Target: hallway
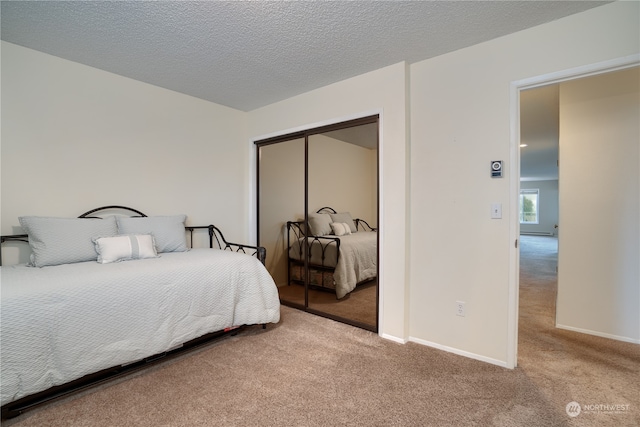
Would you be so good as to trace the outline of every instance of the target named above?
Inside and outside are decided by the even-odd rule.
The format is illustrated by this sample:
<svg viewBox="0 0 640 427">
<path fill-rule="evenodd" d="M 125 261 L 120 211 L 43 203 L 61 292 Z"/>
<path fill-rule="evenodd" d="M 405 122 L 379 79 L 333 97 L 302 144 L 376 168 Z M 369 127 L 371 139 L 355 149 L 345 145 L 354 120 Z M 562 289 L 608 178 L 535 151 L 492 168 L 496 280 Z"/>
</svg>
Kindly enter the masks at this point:
<svg viewBox="0 0 640 427">
<path fill-rule="evenodd" d="M 633 344 L 556 328 L 555 323 L 556 296 L 558 283 L 556 269 L 558 253 L 557 238 L 548 236 L 525 236 L 520 239 L 520 284 L 518 368 L 523 370 L 528 377 L 538 384 L 554 407 L 564 412 L 568 403 L 577 402 L 584 409 L 573 419 L 567 415 L 567 424 L 583 426 L 640 426 L 640 345 Z"/>
</svg>

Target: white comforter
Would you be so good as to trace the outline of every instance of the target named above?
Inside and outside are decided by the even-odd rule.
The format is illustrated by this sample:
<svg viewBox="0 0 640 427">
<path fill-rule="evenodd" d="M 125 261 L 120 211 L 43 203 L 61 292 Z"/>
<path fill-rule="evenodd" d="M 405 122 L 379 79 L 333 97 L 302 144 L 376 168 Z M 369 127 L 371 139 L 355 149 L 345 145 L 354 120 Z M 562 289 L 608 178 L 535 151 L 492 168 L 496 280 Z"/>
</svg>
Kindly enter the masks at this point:
<svg viewBox="0 0 640 427">
<path fill-rule="evenodd" d="M 341 236 L 340 256 L 334 272 L 334 278 L 336 285 L 336 294 L 337 298 L 343 298 L 356 287 L 356 284 L 376 277 L 377 273 L 377 232 L 358 232 L 350 235 Z"/>
<path fill-rule="evenodd" d="M 159 258 L 104 264 L 89 262 L 41 268 L 21 266 L 1 267 L 1 401 L 3 405 L 20 398 L 107 368 L 129 363 L 172 349 L 183 343 L 208 333 L 239 325 L 278 323 L 280 312 L 277 289 L 270 275 L 258 260 L 247 255 L 226 251 L 207 249 L 194 249 L 187 252 L 165 253 Z"/>
</svg>

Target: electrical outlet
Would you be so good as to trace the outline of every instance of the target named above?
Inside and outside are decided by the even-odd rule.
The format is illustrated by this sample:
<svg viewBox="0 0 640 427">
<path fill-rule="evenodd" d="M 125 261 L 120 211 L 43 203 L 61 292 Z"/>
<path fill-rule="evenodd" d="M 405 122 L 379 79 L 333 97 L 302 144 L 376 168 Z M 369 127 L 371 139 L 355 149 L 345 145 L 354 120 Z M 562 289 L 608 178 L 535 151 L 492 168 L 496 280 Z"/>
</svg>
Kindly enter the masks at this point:
<svg viewBox="0 0 640 427">
<path fill-rule="evenodd" d="M 456 315 L 458 316 L 465 317 L 465 302 L 460 301 L 456 301 Z"/>
</svg>

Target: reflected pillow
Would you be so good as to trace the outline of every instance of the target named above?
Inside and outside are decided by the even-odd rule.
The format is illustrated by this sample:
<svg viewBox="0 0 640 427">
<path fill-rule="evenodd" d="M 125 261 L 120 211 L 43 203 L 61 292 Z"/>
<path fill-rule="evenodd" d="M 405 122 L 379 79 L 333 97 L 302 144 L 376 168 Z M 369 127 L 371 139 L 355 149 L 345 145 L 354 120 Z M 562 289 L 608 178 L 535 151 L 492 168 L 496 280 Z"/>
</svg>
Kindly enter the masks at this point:
<svg viewBox="0 0 640 427">
<path fill-rule="evenodd" d="M 328 235 L 332 233 L 331 225 L 332 219 L 329 214 L 322 214 L 314 213 L 309 215 L 309 230 L 313 236 L 321 236 Z"/>
<path fill-rule="evenodd" d="M 115 217 L 109 216 L 103 219 L 97 218 L 62 218 L 25 216 L 18 219 L 28 238 L 32 252 L 29 265 L 39 267 L 97 260 L 97 254 L 92 238 L 113 236 L 117 234 L 117 227 Z"/>
<path fill-rule="evenodd" d="M 333 231 L 333 235 L 339 236 L 348 235 L 352 234 L 351 230 L 348 224 L 346 223 L 339 223 L 335 222 L 330 224 Z"/>
<path fill-rule="evenodd" d="M 155 247 L 153 236 L 149 235 L 118 235 L 120 236 L 104 237 L 94 239 L 95 248 L 98 255 L 97 261 L 102 264 L 123 261 L 158 257 Z"/>
<path fill-rule="evenodd" d="M 149 234 L 154 237 L 157 253 L 174 252 L 182 252 L 188 250 L 185 227 L 186 215 L 175 215 L 171 216 L 133 217 L 118 217 L 117 222 L 119 234 L 131 234 L 135 235 L 144 234 Z"/>
<path fill-rule="evenodd" d="M 348 212 L 344 212 L 342 213 L 330 214 L 330 215 L 332 222 L 343 223 L 344 223 L 348 224 L 350 228 L 352 233 L 358 232 L 357 231 L 357 229 L 352 217 L 350 213 Z"/>
</svg>

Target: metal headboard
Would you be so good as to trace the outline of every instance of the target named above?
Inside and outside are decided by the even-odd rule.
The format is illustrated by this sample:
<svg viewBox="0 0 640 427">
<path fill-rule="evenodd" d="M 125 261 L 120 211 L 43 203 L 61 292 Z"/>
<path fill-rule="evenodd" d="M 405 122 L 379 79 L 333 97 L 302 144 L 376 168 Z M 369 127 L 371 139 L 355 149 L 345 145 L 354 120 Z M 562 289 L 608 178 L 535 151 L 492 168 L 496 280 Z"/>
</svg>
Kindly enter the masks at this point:
<svg viewBox="0 0 640 427">
<path fill-rule="evenodd" d="M 336 214 L 337 212 L 336 210 L 330 207 L 326 206 L 327 207 L 323 207 L 317 210 L 316 213 L 323 213 L 325 210 L 330 212 L 331 213 Z"/>
<path fill-rule="evenodd" d="M 193 247 L 193 234 L 195 230 L 202 229 L 207 229 L 209 234 L 209 248 L 214 248 L 214 239 L 219 249 L 239 252 L 255 256 L 265 265 L 266 259 L 266 249 L 262 247 L 235 243 L 227 241 L 219 228 L 211 224 L 206 226 L 185 226 L 185 230 L 190 233 L 190 247 Z M 98 216 L 93 216 L 93 214 L 101 211 L 112 210 L 116 210 L 129 211 L 135 214 L 131 217 L 147 217 L 147 215 L 138 210 L 129 207 L 118 205 L 110 205 L 92 209 L 82 214 L 77 218 L 101 218 Z M 11 241 L 16 241 L 28 243 L 28 234 L 19 234 L 17 235 L 10 235 L 0 236 L 0 265 L 2 265 L 2 255 L 1 248 L 3 243 Z"/>
<path fill-rule="evenodd" d="M 371 227 L 365 220 L 358 218 L 354 218 L 354 222 L 356 226 L 356 229 L 360 230 L 361 226 L 365 231 L 377 231 L 377 228 Z M 325 211 L 327 211 L 336 215 L 337 211 L 329 206 L 325 206 L 317 210 L 316 213 L 322 213 Z"/>
<path fill-rule="evenodd" d="M 147 215 L 135 209 L 124 206 L 116 205 L 111 205 L 109 206 L 105 206 L 93 209 L 82 214 L 77 218 L 100 218 L 98 217 L 94 217 L 89 215 L 97 212 L 105 210 L 110 210 L 114 209 L 121 210 L 127 210 L 137 214 L 137 216 L 142 217 L 147 217 Z"/>
</svg>

